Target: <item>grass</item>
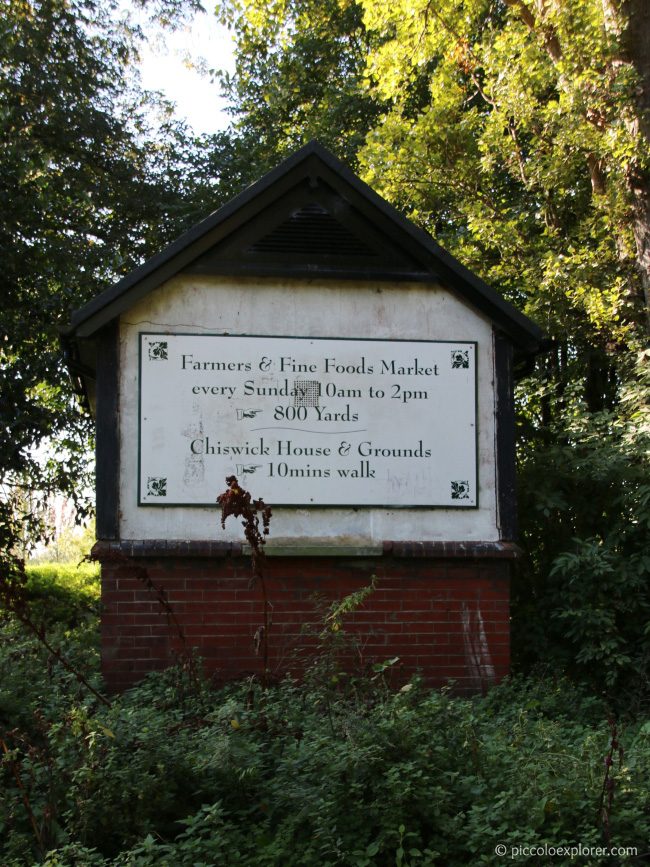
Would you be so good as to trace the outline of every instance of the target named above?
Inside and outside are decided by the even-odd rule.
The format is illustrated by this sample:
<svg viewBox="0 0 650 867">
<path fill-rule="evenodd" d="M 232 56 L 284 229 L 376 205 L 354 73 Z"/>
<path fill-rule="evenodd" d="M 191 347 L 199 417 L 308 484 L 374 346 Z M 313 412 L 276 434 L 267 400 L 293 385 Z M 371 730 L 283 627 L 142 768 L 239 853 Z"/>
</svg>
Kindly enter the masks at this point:
<svg viewBox="0 0 650 867">
<path fill-rule="evenodd" d="M 34 565 L 28 565 L 26 569 L 27 583 L 26 587 L 32 610 L 36 616 L 47 623 L 66 622 L 72 626 L 85 615 L 98 613 L 100 597 L 100 570 L 98 564 L 85 562 L 79 563 L 50 563 Z"/>
</svg>

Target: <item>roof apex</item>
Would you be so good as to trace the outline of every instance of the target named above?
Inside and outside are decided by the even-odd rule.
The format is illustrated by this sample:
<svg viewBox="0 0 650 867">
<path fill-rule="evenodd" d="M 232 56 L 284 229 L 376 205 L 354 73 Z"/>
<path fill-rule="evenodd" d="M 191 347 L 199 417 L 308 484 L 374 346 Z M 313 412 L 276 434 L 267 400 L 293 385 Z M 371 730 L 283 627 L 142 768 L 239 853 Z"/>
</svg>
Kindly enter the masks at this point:
<svg viewBox="0 0 650 867">
<path fill-rule="evenodd" d="M 438 282 L 455 292 L 497 324 L 523 353 L 536 352 L 543 334 L 536 325 L 389 204 L 316 140 L 312 140 L 231 200 L 185 232 L 179 238 L 76 311 L 64 333 L 69 338 L 88 338 L 167 280 L 182 270 L 233 275 L 385 280 L 396 282 Z M 300 249 L 281 255 L 267 244 L 262 254 L 251 241 L 255 231 L 269 237 L 286 226 L 282 241 L 297 231 L 296 214 L 309 203 L 338 225 L 330 246 L 316 245 L 310 256 Z M 360 241 L 356 248 L 351 241 L 344 255 L 335 251 L 343 232 Z M 314 234 L 326 224 L 312 220 Z"/>
</svg>

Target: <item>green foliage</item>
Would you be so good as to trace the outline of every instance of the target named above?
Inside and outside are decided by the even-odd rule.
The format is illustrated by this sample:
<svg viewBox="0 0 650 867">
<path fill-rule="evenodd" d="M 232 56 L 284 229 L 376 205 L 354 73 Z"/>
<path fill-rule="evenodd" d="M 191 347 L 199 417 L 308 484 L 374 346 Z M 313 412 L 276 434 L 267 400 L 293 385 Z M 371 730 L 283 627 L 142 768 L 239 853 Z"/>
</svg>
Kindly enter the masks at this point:
<svg viewBox="0 0 650 867">
<path fill-rule="evenodd" d="M 650 483 L 650 353 L 640 353 L 634 377 L 623 390 L 616 411 L 589 413 L 578 403 L 568 403 L 560 422 L 553 427 L 547 443 L 538 443 L 538 453 L 524 455 L 521 468 L 524 541 L 528 556 L 515 585 L 514 627 L 516 644 L 564 670 L 571 670 L 628 704 L 633 694 L 638 701 L 647 701 L 648 668 L 650 661 L 650 638 L 647 627 L 650 616 Z"/>
<path fill-rule="evenodd" d="M 169 680 L 156 675 L 146 686 L 122 698 L 110 712 L 69 716 L 70 736 L 54 724 L 49 733 L 49 756 L 65 784 L 58 793 L 63 848 L 43 863 L 69 865 L 81 845 L 92 849 L 98 865 L 188 865 L 224 863 L 257 865 L 386 864 L 391 863 L 464 865 L 475 859 L 498 864 L 493 852 L 496 842 L 560 843 L 576 841 L 597 846 L 602 839 L 594 821 L 602 779 L 602 762 L 608 746 L 608 730 L 597 702 L 578 695 L 567 684 L 515 684 L 495 690 L 488 699 L 463 700 L 412 688 L 361 706 L 343 692 L 330 715 L 324 714 L 320 693 L 287 683 L 263 694 L 245 684 L 180 705 L 169 704 Z M 631 725 L 623 737 L 626 761 L 614 770 L 619 787 L 610 819 L 611 834 L 628 845 L 642 845 L 648 832 L 646 776 L 650 762 L 650 746 L 639 725 Z M 18 853 L 17 840 L 29 838 L 16 815 L 8 840 Z M 571 720 L 566 714 L 570 693 L 573 706 Z"/>
<path fill-rule="evenodd" d="M 14 494 L 3 498 L 0 526 L 2 549 L 8 549 L 16 528 L 11 526 L 12 512 L 21 512 L 26 536 L 37 522 L 46 491 L 53 488 L 69 488 L 72 476 L 83 486 L 85 464 L 84 448 L 89 426 L 76 420 L 60 357 L 56 325 L 74 304 L 94 293 L 119 259 L 120 235 L 125 233 L 119 212 L 129 199 L 123 194 L 137 183 L 133 135 L 117 103 L 124 86 L 122 70 L 134 48 L 128 39 L 120 39 L 108 26 L 108 9 L 94 2 L 34 4 L 3 0 L 2 9 L 0 112 L 2 199 L 7 203 L 0 222 L 6 291 L 0 319 L 0 383 L 3 395 L 2 454 L 2 484 Z M 57 460 L 40 459 L 31 451 L 46 437 L 57 439 Z"/>
<path fill-rule="evenodd" d="M 38 619 L 50 624 L 55 624 L 65 622 L 72 627 L 81 620 L 96 616 L 98 610 L 100 593 L 99 565 L 95 563 L 73 563 L 47 563 L 28 566 L 26 570 L 26 589 L 30 607 Z"/>
<path fill-rule="evenodd" d="M 376 33 L 378 45 L 367 57 L 380 97 L 390 101 L 391 110 L 369 136 L 360 157 L 367 181 L 436 236 L 465 263 L 520 305 L 553 337 L 566 342 L 585 360 L 591 347 L 628 346 L 643 315 L 643 295 L 635 269 L 635 245 L 626 175 L 622 168 L 633 160 L 647 164 L 650 145 L 627 120 L 633 115 L 635 75 L 629 64 L 620 62 L 621 46 L 604 21 L 604 6 L 597 0 L 544 6 L 532 23 L 524 18 L 525 3 L 496 4 L 482 0 L 450 0 L 432 5 L 425 2 L 387 4 L 363 0 L 366 27 Z"/>
<path fill-rule="evenodd" d="M 30 559 L 30 564 L 59 563 L 78 563 L 89 555 L 96 539 L 95 522 L 90 521 L 82 528 L 74 524 L 66 526 L 52 538 L 51 542 Z"/>
<path fill-rule="evenodd" d="M 352 592 L 342 599 L 331 604 L 330 609 L 325 618 L 325 627 L 324 634 L 330 632 L 337 632 L 342 628 L 345 616 L 356 611 L 374 591 L 378 582 L 376 576 L 372 576 L 369 584 L 356 591 Z"/>
<path fill-rule="evenodd" d="M 0 485 L 0 554 L 24 556 L 34 541 L 47 534 L 48 495 L 61 490 L 77 507 L 80 521 L 90 513 L 92 427 L 90 418 L 79 411 L 65 364 L 58 329 L 69 322 L 70 314 L 211 210 L 243 182 L 236 166 L 240 154 L 223 135 L 211 137 L 209 143 L 194 140 L 182 126 L 165 120 L 152 130 L 147 109 L 165 113 L 159 98 L 140 90 L 132 73 L 143 34 L 127 22 L 111 0 L 0 0 L 0 194 L 4 204 L 0 218 L 0 246 L 3 252 L 3 301 L 0 313 Z M 174 0 L 159 0 L 159 16 L 182 15 L 182 5 Z"/>
<path fill-rule="evenodd" d="M 232 28 L 236 47 L 234 75 L 223 79 L 225 93 L 229 97 L 234 118 L 234 129 L 248 155 L 254 179 L 277 164 L 278 160 L 314 137 L 354 165 L 366 133 L 383 108 L 365 85 L 365 59 L 370 43 L 362 18 L 361 5 L 353 0 L 281 0 L 269 4 L 263 0 L 219 0 L 216 14 Z"/>
<path fill-rule="evenodd" d="M 87 693 L 72 674 L 51 658 L 43 646 L 23 628 L 11 620 L 4 620 L 0 625 L 0 723 L 0 736 L 16 727 L 22 733 L 40 740 L 43 720 L 64 719 L 71 706 L 76 703 L 84 704 Z M 66 622 L 71 616 L 69 610 L 61 623 L 51 629 L 50 638 L 80 671 L 88 672 L 93 684 L 99 685 L 98 665 L 99 664 L 97 618 L 84 618 L 71 629 Z"/>
<path fill-rule="evenodd" d="M 0 764 L 0 861 L 10 867 L 39 864 L 55 867 L 193 867 L 218 864 L 249 865 L 430 865 L 503 864 L 494 851 L 495 844 L 603 845 L 603 831 L 596 820 L 611 734 L 603 701 L 566 680 L 518 678 L 493 689 L 486 698 L 460 699 L 410 683 L 397 692 L 386 691 L 379 682 L 342 679 L 335 687 L 316 672 L 302 684 L 288 681 L 269 689 L 248 680 L 219 690 L 190 684 L 176 669 L 149 676 L 141 685 L 115 698 L 111 708 L 96 705 L 55 661 L 46 664 L 40 646 L 7 621 L 0 634 L 0 736 L 7 747 Z M 650 832 L 650 802 L 646 782 L 650 767 L 650 730 L 647 723 L 630 719 L 618 736 L 622 754 L 613 764 L 614 796 L 607 812 L 612 843 L 643 848 Z M 88 678 L 98 678 L 93 636 L 86 623 L 67 630 L 65 617 L 59 627 L 68 651 Z"/>
</svg>

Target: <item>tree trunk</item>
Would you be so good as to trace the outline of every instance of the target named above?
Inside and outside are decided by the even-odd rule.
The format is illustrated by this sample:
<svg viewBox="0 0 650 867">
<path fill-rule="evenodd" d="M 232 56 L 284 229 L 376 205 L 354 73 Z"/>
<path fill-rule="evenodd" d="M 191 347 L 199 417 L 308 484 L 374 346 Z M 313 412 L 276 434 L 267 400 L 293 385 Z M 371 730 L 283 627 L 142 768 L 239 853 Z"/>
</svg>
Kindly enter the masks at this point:
<svg viewBox="0 0 650 867">
<path fill-rule="evenodd" d="M 645 300 L 648 329 L 650 330 L 650 176 L 648 172 L 628 172 L 628 183 L 633 199 L 633 228 L 637 254 L 636 258 Z"/>
<path fill-rule="evenodd" d="M 632 64 L 638 78 L 638 86 L 634 95 L 634 115 L 625 122 L 632 133 L 645 139 L 643 162 L 633 161 L 626 166 L 627 183 L 632 199 L 632 226 L 636 248 L 636 259 L 646 311 L 646 327 L 650 333 L 650 157 L 644 157 L 650 148 L 650 0 L 602 0 L 605 28 L 622 40 L 623 62 Z M 504 0 L 519 16 L 525 25 L 540 38 L 545 49 L 555 64 L 563 57 L 562 47 L 552 26 L 546 19 L 547 0 L 536 0 L 537 18 L 525 0 Z M 594 154 L 588 154 L 588 163 L 593 193 L 599 195 L 605 193 L 605 176 L 600 162 Z M 601 122 L 597 117 L 590 120 L 600 127 Z"/>
<path fill-rule="evenodd" d="M 625 51 L 638 76 L 638 86 L 635 94 L 638 132 L 645 140 L 646 149 L 650 148 L 650 3 L 646 0 L 624 0 L 622 7 L 628 22 L 623 39 Z M 648 326 L 650 330 L 650 171 L 647 165 L 631 165 L 628 171 L 628 185 L 633 199 L 633 227 L 637 253 L 637 264 L 643 289 L 648 319 Z"/>
</svg>

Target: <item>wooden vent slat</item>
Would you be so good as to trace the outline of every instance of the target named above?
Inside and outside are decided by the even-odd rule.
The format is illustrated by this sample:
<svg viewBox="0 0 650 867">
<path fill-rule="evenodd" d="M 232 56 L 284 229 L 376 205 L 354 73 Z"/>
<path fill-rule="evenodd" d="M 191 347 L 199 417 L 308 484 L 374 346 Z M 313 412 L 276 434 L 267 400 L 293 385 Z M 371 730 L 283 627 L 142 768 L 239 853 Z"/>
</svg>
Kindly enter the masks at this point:
<svg viewBox="0 0 650 867">
<path fill-rule="evenodd" d="M 248 252 L 255 253 L 292 253 L 300 255 L 321 255 L 376 256 L 375 251 L 332 216 L 321 206 L 313 204 L 302 208 L 268 234 L 250 246 Z"/>
</svg>

